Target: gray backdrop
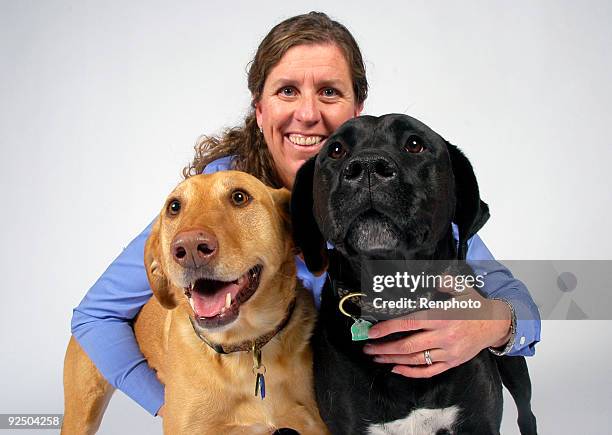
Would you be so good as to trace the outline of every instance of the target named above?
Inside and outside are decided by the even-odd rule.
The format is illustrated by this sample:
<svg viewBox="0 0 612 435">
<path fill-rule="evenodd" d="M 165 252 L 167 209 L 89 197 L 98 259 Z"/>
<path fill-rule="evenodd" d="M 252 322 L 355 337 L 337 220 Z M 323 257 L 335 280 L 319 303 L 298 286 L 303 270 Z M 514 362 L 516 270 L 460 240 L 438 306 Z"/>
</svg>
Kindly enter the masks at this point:
<svg viewBox="0 0 612 435">
<path fill-rule="evenodd" d="M 180 180 L 180 169 L 191 159 L 193 142 L 200 133 L 214 133 L 239 122 L 249 106 L 245 67 L 262 37 L 279 20 L 311 10 L 322 10 L 346 24 L 362 47 L 372 91 L 364 113 L 404 112 L 419 118 L 465 150 L 475 166 L 484 198 L 490 203 L 493 217 L 480 234 L 499 259 L 610 259 L 612 238 L 608 224 L 611 207 L 608 167 L 612 158 L 609 129 L 612 122 L 612 89 L 611 80 L 612 4 L 607 1 L 559 1 L 376 2 L 332 1 L 218 2 L 53 1 L 1 0 L 0 5 L 0 171 L 3 207 L 0 215 L 2 296 L 1 311 L 0 412 L 62 412 L 62 365 L 72 309 L 119 251 L 154 217 L 169 190 Z M 611 426 L 612 385 L 610 321 L 545 321 L 537 356 L 529 360 L 541 433 L 601 433 Z M 101 433 L 160 433 L 162 424 L 121 394 L 115 394 L 104 420 Z M 516 433 L 513 407 L 508 405 L 503 433 Z"/>
</svg>

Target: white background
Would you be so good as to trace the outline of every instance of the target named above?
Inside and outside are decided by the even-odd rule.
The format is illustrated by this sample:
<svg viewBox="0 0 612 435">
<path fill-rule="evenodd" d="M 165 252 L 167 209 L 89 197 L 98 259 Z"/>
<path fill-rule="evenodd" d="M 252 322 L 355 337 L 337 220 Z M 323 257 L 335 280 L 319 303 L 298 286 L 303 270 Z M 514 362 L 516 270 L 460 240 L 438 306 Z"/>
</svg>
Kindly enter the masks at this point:
<svg viewBox="0 0 612 435">
<path fill-rule="evenodd" d="M 115 256 L 155 216 L 166 195 L 180 179 L 180 169 L 191 159 L 194 140 L 202 133 L 216 133 L 239 122 L 247 111 L 246 66 L 261 39 L 274 24 L 292 15 L 320 9 L 345 24 L 361 44 L 372 89 L 364 111 L 372 115 L 399 111 L 415 116 L 464 149 L 476 169 L 483 196 L 491 207 L 492 218 L 480 234 L 498 259 L 610 259 L 612 239 L 609 224 L 611 208 L 610 180 L 612 107 L 612 4 L 608 1 L 431 2 L 413 1 L 214 2 L 52 1 L 0 0 L 0 179 L 3 207 L 0 215 L 2 296 L 0 307 L 0 412 L 62 413 L 62 366 L 72 309 Z M 544 322 L 537 356 L 529 360 L 534 388 L 534 407 L 543 434 L 605 433 L 612 425 L 611 322 Z M 118 392 L 109 405 L 100 433 L 160 433 L 161 423 Z M 511 403 L 505 418 L 503 433 L 517 433 Z"/>
</svg>

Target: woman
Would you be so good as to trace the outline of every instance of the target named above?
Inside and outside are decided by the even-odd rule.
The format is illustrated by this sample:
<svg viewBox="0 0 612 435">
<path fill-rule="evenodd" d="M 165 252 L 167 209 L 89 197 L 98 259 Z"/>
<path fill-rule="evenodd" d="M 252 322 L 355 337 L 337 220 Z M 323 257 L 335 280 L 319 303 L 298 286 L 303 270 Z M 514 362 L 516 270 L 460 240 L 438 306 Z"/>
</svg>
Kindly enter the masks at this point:
<svg viewBox="0 0 612 435">
<path fill-rule="evenodd" d="M 291 188 L 297 169 L 323 146 L 327 137 L 345 121 L 361 113 L 368 89 L 362 57 L 356 42 L 346 28 L 321 13 L 312 12 L 285 20 L 273 28 L 260 44 L 249 70 L 248 87 L 252 96 L 252 109 L 242 126 L 228 130 L 219 138 L 202 137 L 197 146 L 195 160 L 184 171 L 185 176 L 233 168 L 249 172 L 271 186 Z M 479 321 L 464 320 L 423 322 L 411 318 L 383 321 L 371 329 L 370 337 L 380 337 L 397 331 L 420 330 L 410 337 L 375 346 L 366 346 L 365 352 L 375 355 L 375 361 L 397 364 L 393 370 L 408 377 L 429 377 L 467 361 L 487 346 L 496 352 L 517 355 L 532 355 L 539 338 L 539 319 L 535 305 L 525 287 L 504 268 L 482 270 L 475 266 L 475 273 L 486 274 L 484 292 L 491 298 L 485 301 L 495 312 L 502 312 L 501 320 Z M 130 323 L 151 296 L 143 264 L 143 245 L 150 231 L 150 225 L 126 248 L 97 281 L 74 311 L 72 333 L 109 382 L 126 393 L 152 414 L 162 414 L 163 388 L 139 351 Z M 299 277 L 318 299 L 324 277 L 316 278 L 309 273 L 302 262 L 296 257 Z M 468 260 L 492 260 L 492 256 L 480 239 L 476 236 L 469 241 Z"/>
</svg>

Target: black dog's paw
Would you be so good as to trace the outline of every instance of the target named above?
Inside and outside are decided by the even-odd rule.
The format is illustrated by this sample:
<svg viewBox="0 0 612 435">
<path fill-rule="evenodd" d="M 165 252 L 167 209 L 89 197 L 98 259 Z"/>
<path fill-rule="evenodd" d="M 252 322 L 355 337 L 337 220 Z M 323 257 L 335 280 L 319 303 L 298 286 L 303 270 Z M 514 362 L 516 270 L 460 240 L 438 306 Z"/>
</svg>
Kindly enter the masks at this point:
<svg viewBox="0 0 612 435">
<path fill-rule="evenodd" d="M 272 433 L 274 434 L 272 435 L 299 435 L 299 432 L 293 429 L 289 428 L 281 428 Z"/>
</svg>

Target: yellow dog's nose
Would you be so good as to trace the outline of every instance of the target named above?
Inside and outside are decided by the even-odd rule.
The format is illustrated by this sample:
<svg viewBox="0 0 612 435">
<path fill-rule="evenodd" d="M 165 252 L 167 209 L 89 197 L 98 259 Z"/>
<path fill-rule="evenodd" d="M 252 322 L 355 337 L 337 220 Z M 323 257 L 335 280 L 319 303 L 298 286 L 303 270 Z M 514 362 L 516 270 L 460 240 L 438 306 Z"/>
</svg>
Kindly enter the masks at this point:
<svg viewBox="0 0 612 435">
<path fill-rule="evenodd" d="M 183 267 L 188 268 L 198 268 L 209 263 L 212 258 L 216 255 L 218 244 L 216 237 L 211 233 L 202 229 L 197 229 L 178 233 L 172 242 L 171 248 L 174 260 Z"/>
</svg>

